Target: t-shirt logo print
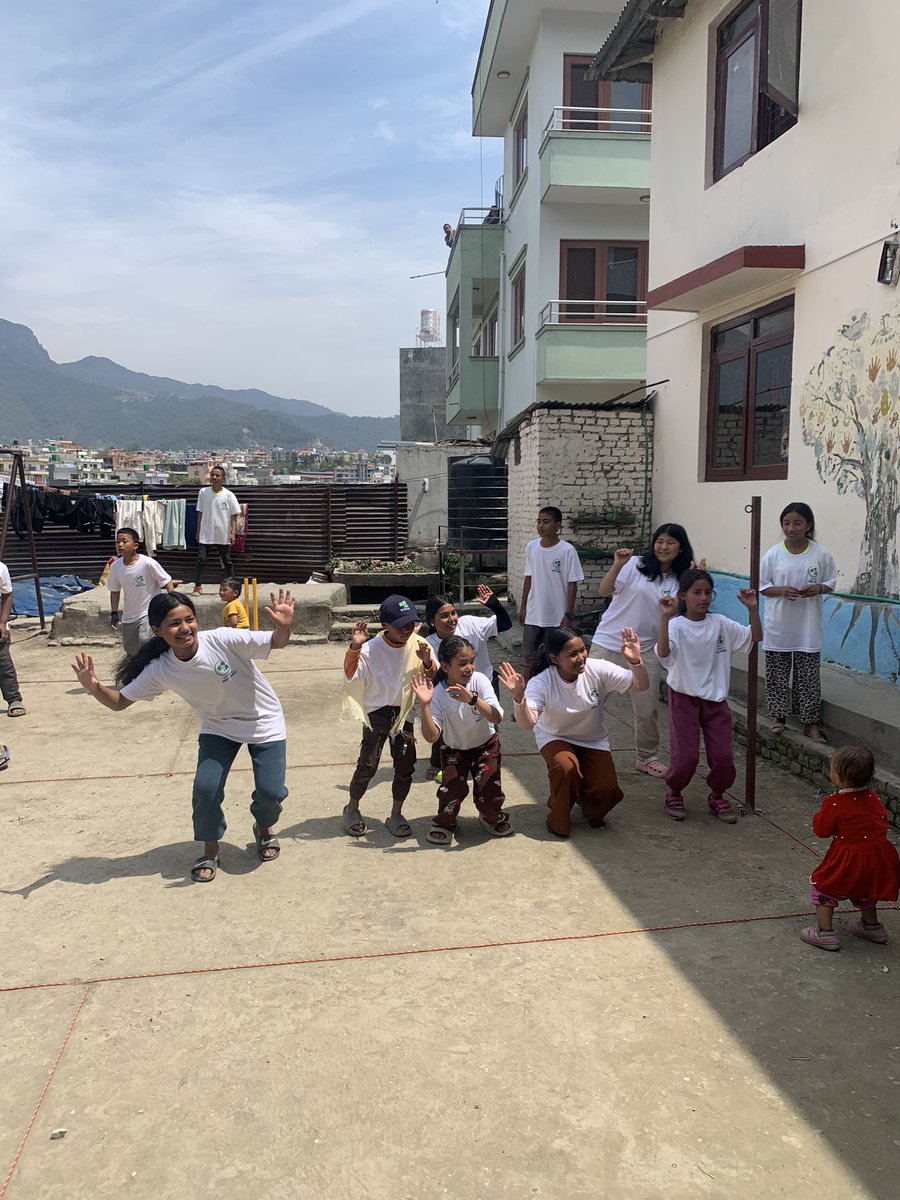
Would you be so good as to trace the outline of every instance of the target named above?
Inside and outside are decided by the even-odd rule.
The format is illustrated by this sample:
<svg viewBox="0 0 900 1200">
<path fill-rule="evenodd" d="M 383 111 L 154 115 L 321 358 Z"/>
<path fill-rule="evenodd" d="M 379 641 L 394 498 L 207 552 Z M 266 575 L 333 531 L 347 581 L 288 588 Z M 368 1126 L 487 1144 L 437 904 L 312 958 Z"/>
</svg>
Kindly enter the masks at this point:
<svg viewBox="0 0 900 1200">
<path fill-rule="evenodd" d="M 720 633 L 717 638 L 716 645 L 716 653 L 722 653 L 726 652 L 726 645 L 723 637 Z"/>
<path fill-rule="evenodd" d="M 145 579 L 142 573 L 135 576 L 134 582 L 135 586 L 145 586 Z"/>
<path fill-rule="evenodd" d="M 807 574 L 807 578 L 812 582 L 816 582 L 818 579 L 818 568 L 815 564 L 808 567 Z"/>
<path fill-rule="evenodd" d="M 592 706 L 596 707 L 599 705 L 600 699 L 599 691 L 595 688 L 591 687 L 588 692 L 588 698 Z"/>
<path fill-rule="evenodd" d="M 552 572 L 561 574 L 562 564 L 562 559 L 555 559 L 552 563 Z"/>
<path fill-rule="evenodd" d="M 235 673 L 230 664 L 225 659 L 220 659 L 215 665 L 214 669 L 216 674 L 224 681 L 230 679 Z"/>
</svg>

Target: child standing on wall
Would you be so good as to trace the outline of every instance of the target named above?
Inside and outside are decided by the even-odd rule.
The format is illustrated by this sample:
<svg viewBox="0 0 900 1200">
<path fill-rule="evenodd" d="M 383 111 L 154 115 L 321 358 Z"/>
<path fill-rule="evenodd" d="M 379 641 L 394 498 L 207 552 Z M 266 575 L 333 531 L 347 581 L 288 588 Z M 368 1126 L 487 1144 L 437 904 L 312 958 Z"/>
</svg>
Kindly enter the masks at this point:
<svg viewBox="0 0 900 1200">
<path fill-rule="evenodd" d="M 362 619 L 353 629 L 343 668 L 345 684 L 344 711 L 364 725 L 359 756 L 349 787 L 349 801 L 343 812 L 343 829 L 349 836 L 362 837 L 368 830 L 359 810 L 360 801 L 376 772 L 385 743 L 389 741 L 394 770 L 392 786 L 393 809 L 385 825 L 394 836 L 400 838 L 409 836 L 412 828 L 402 817 L 402 806 L 410 790 L 416 759 L 411 711 L 415 701 L 412 679 L 424 670 L 431 677 L 436 669 L 428 643 L 418 635 L 418 618 L 413 602 L 400 595 L 391 595 L 381 604 L 378 615 L 384 629 L 369 641 L 366 622 Z"/>
<path fill-rule="evenodd" d="M 819 726 L 821 699 L 820 661 L 823 636 L 823 596 L 831 593 L 836 586 L 837 576 L 835 561 L 829 552 L 815 541 L 814 514 L 804 502 L 791 502 L 779 516 L 784 539 L 765 553 L 760 566 L 760 592 L 765 598 L 765 632 L 764 641 L 767 705 L 771 732 L 777 735 L 784 731 L 787 715 L 797 712 L 804 726 L 804 734 L 816 743 L 828 741 Z"/>
<path fill-rule="evenodd" d="M 577 586 L 585 577 L 575 548 L 559 536 L 562 523 L 562 513 L 558 507 L 546 506 L 539 511 L 536 526 L 538 537 L 528 542 L 525 549 L 524 582 L 518 620 L 524 626 L 523 647 L 526 675 L 530 669 L 537 649 L 551 629 L 569 627 L 573 616 Z"/>
<path fill-rule="evenodd" d="M 223 602 L 223 625 L 230 628 L 249 629 L 250 625 L 247 612 L 240 598 L 242 590 L 242 581 L 234 577 L 230 577 L 222 582 L 219 589 L 219 595 Z"/>
<path fill-rule="evenodd" d="M 164 590 L 172 593 L 174 584 L 170 576 L 156 560 L 139 552 L 139 535 L 133 528 L 123 527 L 117 531 L 115 541 L 118 556 L 110 566 L 106 584 L 110 593 L 111 625 L 115 630 L 121 627 L 125 654 L 133 658 L 140 648 L 154 636 L 148 617 L 150 603 L 154 596 Z M 123 611 L 119 613 L 119 600 L 124 595 Z"/>
<path fill-rule="evenodd" d="M 660 615 L 656 651 L 660 663 L 668 670 L 668 700 L 670 765 L 664 777 L 669 791 L 664 804 L 667 816 L 679 822 L 687 817 L 682 794 L 699 765 L 700 739 L 702 733 L 709 770 L 705 780 L 709 788 L 708 804 L 712 813 L 725 823 L 736 824 L 737 816 L 723 793 L 733 784 L 736 776 L 732 740 L 732 716 L 727 701 L 730 686 L 731 652 L 747 653 L 762 637 L 756 592 L 742 588 L 737 597 L 750 613 L 749 628 L 709 610 L 714 594 L 712 577 L 703 569 L 689 569 L 680 575 L 677 598 L 666 595 L 659 600 Z"/>
<path fill-rule="evenodd" d="M 887 944 L 888 936 L 878 918 L 876 901 L 896 902 L 900 893 L 900 856 L 887 838 L 889 819 L 885 807 L 869 786 L 874 772 L 874 760 L 870 750 L 861 746 L 847 746 L 836 751 L 831 760 L 830 777 L 838 791 L 826 797 L 812 820 L 813 831 L 819 837 L 833 839 L 821 863 L 811 874 L 811 897 L 816 913 L 816 925 L 802 930 L 800 936 L 804 942 L 828 951 L 840 950 L 839 940 L 833 929 L 833 914 L 840 901 L 848 898 L 861 916 L 848 927 L 849 932 L 860 939 L 878 944 Z"/>
</svg>

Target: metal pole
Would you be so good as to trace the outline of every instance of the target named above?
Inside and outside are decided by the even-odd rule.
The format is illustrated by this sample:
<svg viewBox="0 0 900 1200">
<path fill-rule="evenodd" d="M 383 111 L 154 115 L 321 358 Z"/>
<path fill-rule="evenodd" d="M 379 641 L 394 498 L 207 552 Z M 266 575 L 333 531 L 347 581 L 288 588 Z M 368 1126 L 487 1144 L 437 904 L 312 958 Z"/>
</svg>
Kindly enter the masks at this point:
<svg viewBox="0 0 900 1200">
<path fill-rule="evenodd" d="M 751 648 L 748 659 L 745 798 L 746 807 L 755 812 L 756 804 L 757 716 L 758 688 L 758 669 L 759 647 L 755 641 Z M 759 598 L 760 542 L 761 536 L 761 497 L 755 495 L 745 509 L 751 517 L 750 556 L 749 580 L 751 588 Z"/>
</svg>

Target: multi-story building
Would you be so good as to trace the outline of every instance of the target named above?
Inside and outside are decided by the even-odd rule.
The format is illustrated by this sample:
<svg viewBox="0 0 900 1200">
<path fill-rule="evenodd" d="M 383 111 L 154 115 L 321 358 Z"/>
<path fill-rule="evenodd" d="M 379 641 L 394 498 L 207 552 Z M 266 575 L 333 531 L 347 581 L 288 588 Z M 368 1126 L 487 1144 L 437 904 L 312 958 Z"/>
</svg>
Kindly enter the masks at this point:
<svg viewBox="0 0 900 1200">
<path fill-rule="evenodd" d="M 612 0 L 491 0 L 472 90 L 472 126 L 475 137 L 503 139 L 503 179 L 491 208 L 464 208 L 457 224 L 447 268 L 448 420 L 466 421 L 508 446 L 510 582 L 514 592 L 538 506 L 557 503 L 567 515 L 566 535 L 597 551 L 596 576 L 609 541 L 637 538 L 645 522 L 643 445 L 649 416 L 642 406 L 644 394 L 651 116 L 650 84 L 587 79 L 596 44 L 613 26 L 622 6 Z M 614 478 L 619 454 L 637 442 L 640 459 Z M 632 396 L 607 433 L 607 409 L 624 394 Z"/>
<path fill-rule="evenodd" d="M 900 595 L 897 531 L 900 510 L 900 302 L 896 288 L 900 259 L 897 140 L 885 135 L 885 114 L 895 110 L 891 0 L 872 0 L 851 10 L 836 0 L 630 0 L 590 69 L 592 74 L 654 88 L 649 294 L 648 378 L 665 379 L 656 402 L 655 508 L 659 517 L 683 521 L 712 565 L 741 575 L 749 573 L 747 503 L 753 493 L 762 497 L 764 545 L 778 540 L 780 510 L 793 499 L 813 506 L 818 536 L 836 553 L 839 592 L 890 598 Z M 863 668 L 896 675 L 900 664 L 887 632 L 897 636 L 896 608 L 875 608 L 855 651 Z M 838 601 L 829 602 L 829 629 L 846 641 L 856 622 L 851 598 L 839 620 Z"/>
</svg>

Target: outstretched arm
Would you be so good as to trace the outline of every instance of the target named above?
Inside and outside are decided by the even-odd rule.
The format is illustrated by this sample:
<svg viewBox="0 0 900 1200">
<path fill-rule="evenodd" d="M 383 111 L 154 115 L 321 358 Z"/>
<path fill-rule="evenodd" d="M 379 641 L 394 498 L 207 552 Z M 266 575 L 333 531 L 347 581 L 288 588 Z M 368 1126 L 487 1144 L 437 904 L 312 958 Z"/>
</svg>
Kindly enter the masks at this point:
<svg viewBox="0 0 900 1200">
<path fill-rule="evenodd" d="M 441 729 L 434 721 L 431 709 L 431 703 L 434 692 L 434 686 L 425 674 L 423 673 L 413 677 L 411 685 L 414 694 L 419 701 L 421 726 L 423 735 L 430 744 L 437 741 L 441 734 Z"/>
<path fill-rule="evenodd" d="M 503 662 L 498 671 L 500 682 L 511 695 L 514 702 L 514 716 L 517 724 L 524 729 L 532 729 L 538 720 L 539 714 L 525 701 L 525 681 L 523 676 L 516 672 L 513 666 L 508 662 Z"/>
<path fill-rule="evenodd" d="M 645 666 L 642 661 L 640 641 L 634 630 L 630 627 L 624 627 L 621 632 L 622 642 L 621 651 L 632 671 L 632 690 L 639 692 L 649 690 L 649 677 Z"/>
<path fill-rule="evenodd" d="M 759 614 L 757 594 L 753 589 L 740 589 L 738 593 L 738 599 L 748 609 L 750 617 L 750 625 L 753 641 L 759 643 L 762 639 L 762 628 Z"/>
<path fill-rule="evenodd" d="M 289 590 L 279 589 L 277 600 L 274 592 L 270 594 L 271 605 L 266 607 L 264 611 L 274 623 L 276 627 L 272 637 L 272 649 L 284 648 L 289 642 L 293 621 L 295 605 L 295 601 Z"/>
<path fill-rule="evenodd" d="M 96 675 L 92 657 L 84 653 L 78 653 L 72 664 L 73 669 L 82 687 L 98 701 L 112 711 L 123 711 L 132 705 L 133 701 L 129 700 L 122 696 L 121 692 L 101 684 Z"/>
<path fill-rule="evenodd" d="M 491 590 L 485 584 L 479 584 L 477 588 L 478 600 L 493 612 L 497 621 L 497 633 L 504 632 L 512 627 L 512 621 L 507 611 Z"/>
</svg>

